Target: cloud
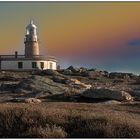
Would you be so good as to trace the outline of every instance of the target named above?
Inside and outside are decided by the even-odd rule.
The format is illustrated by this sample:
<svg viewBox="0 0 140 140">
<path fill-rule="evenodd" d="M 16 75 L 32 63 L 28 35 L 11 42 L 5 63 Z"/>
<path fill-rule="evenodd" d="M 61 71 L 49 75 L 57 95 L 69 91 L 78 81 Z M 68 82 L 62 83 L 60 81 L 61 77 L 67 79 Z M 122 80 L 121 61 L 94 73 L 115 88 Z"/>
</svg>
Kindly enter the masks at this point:
<svg viewBox="0 0 140 140">
<path fill-rule="evenodd" d="M 140 39 L 136 39 L 129 41 L 128 44 L 129 46 L 140 47 Z"/>
</svg>

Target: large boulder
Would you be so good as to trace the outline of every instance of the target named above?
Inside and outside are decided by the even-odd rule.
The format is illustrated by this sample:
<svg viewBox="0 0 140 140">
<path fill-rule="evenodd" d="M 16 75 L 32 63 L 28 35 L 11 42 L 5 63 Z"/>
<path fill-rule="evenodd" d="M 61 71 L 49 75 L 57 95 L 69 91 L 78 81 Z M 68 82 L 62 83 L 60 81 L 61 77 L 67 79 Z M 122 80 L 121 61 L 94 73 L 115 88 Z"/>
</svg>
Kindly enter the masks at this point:
<svg viewBox="0 0 140 140">
<path fill-rule="evenodd" d="M 80 72 L 80 69 L 72 66 L 71 66 L 66 69 L 73 71 L 71 72 L 76 73 Z"/>
<path fill-rule="evenodd" d="M 84 67 L 80 67 L 80 70 L 79 68 L 80 73 L 84 73 L 88 71 L 88 69 Z"/>
<path fill-rule="evenodd" d="M 73 72 L 69 69 L 65 69 L 63 72 L 64 75 L 71 75 L 72 73 Z"/>
<path fill-rule="evenodd" d="M 108 99 L 112 100 L 125 101 L 132 101 L 133 99 L 133 97 L 128 93 L 124 91 L 115 91 L 107 89 L 102 89 L 104 88 L 99 89 L 95 89 L 91 88 L 93 89 L 89 89 L 83 92 L 83 94 L 81 94 L 81 96 L 89 98 L 98 99 Z"/>
<path fill-rule="evenodd" d="M 134 100 L 140 101 L 140 90 L 134 90 L 130 91 L 131 96 L 135 97 L 134 98 Z"/>
<path fill-rule="evenodd" d="M 39 76 L 35 75 L 33 76 L 32 76 L 28 78 L 23 80 L 18 84 L 17 85 L 16 90 L 15 88 L 15 92 L 22 93 L 27 93 L 29 96 L 29 94 L 33 96 L 30 97 L 36 97 L 36 95 L 41 93 L 42 94 L 50 95 L 53 94 L 51 95 L 56 94 L 61 94 L 65 92 L 66 89 L 67 91 L 67 86 L 63 84 L 59 83 L 53 82 L 54 81 L 44 76 Z"/>
<path fill-rule="evenodd" d="M 84 67 L 80 67 L 79 71 L 80 70 L 79 74 L 80 72 L 80 75 L 86 77 L 84 76 L 88 76 L 88 69 Z"/>
</svg>

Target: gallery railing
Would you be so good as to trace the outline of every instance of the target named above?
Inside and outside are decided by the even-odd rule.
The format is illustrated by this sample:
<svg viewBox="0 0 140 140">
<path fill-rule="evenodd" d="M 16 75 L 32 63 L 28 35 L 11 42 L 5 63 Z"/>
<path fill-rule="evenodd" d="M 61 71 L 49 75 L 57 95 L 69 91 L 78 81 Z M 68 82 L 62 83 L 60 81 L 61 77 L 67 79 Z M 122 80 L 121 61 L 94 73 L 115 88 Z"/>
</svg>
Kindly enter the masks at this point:
<svg viewBox="0 0 140 140">
<path fill-rule="evenodd" d="M 30 59 L 39 60 L 37 59 L 42 60 L 40 59 L 45 60 L 51 60 L 56 61 L 57 60 L 56 57 L 52 56 L 36 55 L 35 55 L 31 57 L 25 57 L 25 55 L 0 55 L 0 60 L 17 60 L 15 59 L 19 60 L 17 59 L 23 60 L 21 59 L 28 60 Z"/>
</svg>

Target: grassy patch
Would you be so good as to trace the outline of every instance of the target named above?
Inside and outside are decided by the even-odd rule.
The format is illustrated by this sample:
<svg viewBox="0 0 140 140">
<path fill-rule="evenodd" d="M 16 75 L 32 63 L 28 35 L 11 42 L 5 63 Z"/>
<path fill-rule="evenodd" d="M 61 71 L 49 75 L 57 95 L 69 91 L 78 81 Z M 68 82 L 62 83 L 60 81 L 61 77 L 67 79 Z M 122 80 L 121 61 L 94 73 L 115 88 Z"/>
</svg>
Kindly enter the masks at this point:
<svg viewBox="0 0 140 140">
<path fill-rule="evenodd" d="M 75 103 L 64 103 L 55 103 L 29 104 L 1 104 L 0 109 L 0 137 L 3 138 L 43 138 L 106 138 L 140 138 L 140 124 L 139 115 L 134 113 L 127 112 L 132 109 L 134 110 L 138 110 L 138 106 L 130 105 L 105 105 L 97 104 Z"/>
</svg>

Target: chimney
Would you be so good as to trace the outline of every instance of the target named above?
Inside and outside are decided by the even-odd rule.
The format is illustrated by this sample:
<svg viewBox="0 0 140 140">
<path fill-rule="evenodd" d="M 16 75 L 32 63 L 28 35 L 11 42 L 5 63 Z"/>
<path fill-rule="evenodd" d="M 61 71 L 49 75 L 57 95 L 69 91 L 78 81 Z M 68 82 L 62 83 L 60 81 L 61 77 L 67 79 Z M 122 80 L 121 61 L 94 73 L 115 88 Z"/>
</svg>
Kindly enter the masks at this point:
<svg viewBox="0 0 140 140">
<path fill-rule="evenodd" d="M 15 52 L 15 58 L 19 57 L 18 56 L 18 52 L 16 50 Z"/>
</svg>

